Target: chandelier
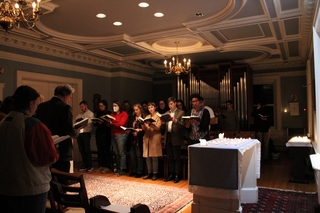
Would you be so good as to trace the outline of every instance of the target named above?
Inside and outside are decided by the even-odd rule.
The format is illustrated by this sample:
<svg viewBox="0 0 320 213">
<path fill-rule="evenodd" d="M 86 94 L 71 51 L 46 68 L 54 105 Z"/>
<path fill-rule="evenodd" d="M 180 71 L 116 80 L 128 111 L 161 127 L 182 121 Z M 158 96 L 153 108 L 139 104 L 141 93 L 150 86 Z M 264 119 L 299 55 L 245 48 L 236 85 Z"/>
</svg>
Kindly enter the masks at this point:
<svg viewBox="0 0 320 213">
<path fill-rule="evenodd" d="M 187 74 L 191 69 L 191 61 L 189 58 L 188 60 L 184 58 L 183 61 L 183 65 L 179 62 L 178 51 L 178 46 L 179 42 L 177 41 L 173 43 L 177 44 L 176 45 L 176 53 L 177 51 L 176 57 L 172 57 L 172 61 L 168 63 L 166 59 L 164 62 L 165 73 L 168 74 L 174 73 L 175 74 L 178 76 L 182 73 Z"/>
<path fill-rule="evenodd" d="M 34 27 L 36 22 L 41 14 L 40 11 L 40 1 L 42 0 L 36 0 L 36 1 L 32 3 L 32 13 L 30 8 L 29 14 L 24 12 L 24 11 L 27 7 L 25 6 L 29 3 L 25 1 L 27 0 L 19 0 L 14 4 L 9 0 L 4 0 L 4 1 L 0 3 L 0 26 L 6 31 L 10 30 L 14 28 L 18 29 L 20 27 L 20 23 L 22 23 L 29 29 Z"/>
</svg>

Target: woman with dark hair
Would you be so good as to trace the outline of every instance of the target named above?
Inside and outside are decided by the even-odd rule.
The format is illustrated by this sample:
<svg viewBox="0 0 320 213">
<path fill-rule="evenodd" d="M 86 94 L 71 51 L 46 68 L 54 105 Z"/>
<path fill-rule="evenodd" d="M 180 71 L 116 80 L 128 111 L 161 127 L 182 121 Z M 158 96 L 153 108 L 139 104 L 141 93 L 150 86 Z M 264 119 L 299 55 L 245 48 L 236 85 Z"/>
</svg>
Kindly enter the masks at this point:
<svg viewBox="0 0 320 213">
<path fill-rule="evenodd" d="M 142 178 L 144 179 L 148 179 L 157 180 L 158 168 L 158 157 L 162 156 L 161 132 L 161 122 L 160 118 L 157 114 L 156 108 L 156 104 L 153 102 L 149 102 L 148 105 L 148 109 L 150 113 L 150 114 L 145 117 L 145 119 L 151 118 L 155 121 L 153 122 L 145 122 L 142 126 L 142 128 L 145 132 L 143 139 L 143 157 L 146 158 L 146 161 L 148 173 L 149 174 Z"/>
<path fill-rule="evenodd" d="M 167 112 L 168 110 L 168 108 L 165 100 L 161 99 L 160 101 L 159 99 L 159 104 L 157 110 L 160 114 L 163 114 Z"/>
<path fill-rule="evenodd" d="M 0 212 L 9 212 L 18 213 L 22 212 L 45 213 L 46 204 L 51 178 L 50 165 L 57 161 L 59 157 L 56 150 L 50 131 L 42 122 L 33 116 L 40 102 L 39 95 L 36 90 L 28 86 L 19 86 L 16 90 L 13 96 L 13 109 L 0 123 L 0 133 L 1 137 L 0 144 L 1 148 L 0 153 Z"/>
<path fill-rule="evenodd" d="M 183 100 L 182 99 L 178 99 L 176 102 L 176 105 L 178 109 L 182 110 L 186 113 L 187 113 L 187 109 L 185 105 Z"/>
<path fill-rule="evenodd" d="M 95 136 L 96 140 L 96 144 L 98 153 L 98 167 L 95 171 L 103 173 L 106 173 L 110 171 L 112 162 L 112 155 L 110 150 L 111 142 L 111 130 L 110 126 L 107 125 L 105 120 L 93 120 L 93 123 L 96 128 L 96 132 Z M 111 111 L 107 111 L 108 105 L 106 100 L 99 100 L 98 103 L 99 110 L 97 111 L 96 118 L 100 118 L 102 116 L 107 114 L 111 114 Z"/>
<path fill-rule="evenodd" d="M 135 128 L 133 129 L 135 130 L 130 132 L 132 136 L 131 138 L 130 145 L 131 145 L 130 149 L 130 153 L 132 170 L 130 176 L 134 176 L 137 178 L 141 177 L 143 173 L 143 159 L 142 155 L 143 139 L 144 132 L 142 128 L 143 122 L 139 119 L 140 117 L 144 118 L 143 110 L 141 105 L 138 103 L 133 106 L 134 113 L 134 117 L 132 117 L 130 121 L 128 126 Z"/>
<path fill-rule="evenodd" d="M 111 126 L 112 145 L 114 153 L 116 154 L 117 168 L 115 172 L 120 176 L 126 174 L 126 143 L 128 135 L 125 130 L 122 129 L 121 126 L 127 126 L 128 122 L 128 114 L 122 109 L 120 101 L 116 100 L 113 103 L 113 111 L 110 115 L 115 119 L 108 119 L 107 124 L 107 125 Z"/>
<path fill-rule="evenodd" d="M 141 104 L 142 107 L 145 115 L 148 115 L 149 114 L 148 107 L 148 101 L 142 101 Z"/>
</svg>

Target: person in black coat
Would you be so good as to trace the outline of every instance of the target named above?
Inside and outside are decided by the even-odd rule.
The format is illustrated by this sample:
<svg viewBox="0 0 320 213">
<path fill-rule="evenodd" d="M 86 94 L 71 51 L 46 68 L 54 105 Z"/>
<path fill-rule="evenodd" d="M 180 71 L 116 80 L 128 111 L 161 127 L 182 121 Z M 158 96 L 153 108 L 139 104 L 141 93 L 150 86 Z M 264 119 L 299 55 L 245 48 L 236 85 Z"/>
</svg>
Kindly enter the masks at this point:
<svg viewBox="0 0 320 213">
<path fill-rule="evenodd" d="M 268 159 L 269 155 L 269 147 L 270 131 L 269 133 L 270 125 L 270 114 L 268 109 L 266 106 L 265 101 L 261 100 L 251 114 L 252 117 L 254 117 L 254 128 L 256 136 L 256 137 L 261 143 L 261 158 L 265 161 Z"/>
<path fill-rule="evenodd" d="M 96 144 L 98 153 L 98 167 L 95 171 L 103 173 L 105 173 L 109 172 L 112 168 L 112 155 L 110 150 L 111 142 L 111 127 L 106 125 L 106 120 L 101 120 L 103 121 L 93 121 L 94 126 L 97 127 L 95 136 L 96 140 Z M 106 100 L 100 100 L 98 103 L 99 111 L 97 111 L 96 118 L 99 118 L 104 115 L 109 114 L 110 116 L 111 112 L 107 110 L 108 106 L 108 105 Z"/>
<path fill-rule="evenodd" d="M 79 133 L 73 126 L 73 117 L 71 108 L 68 104 L 72 97 L 74 90 L 69 84 L 64 85 L 56 87 L 54 92 L 54 96 L 48 101 L 41 103 L 38 107 L 36 113 L 36 117 L 44 123 L 52 133 L 52 135 L 56 135 L 63 136 L 68 135 L 73 138 L 77 137 Z M 59 160 L 51 166 L 61 171 L 68 172 L 70 171 L 70 161 L 73 160 L 73 147 L 71 138 L 69 138 L 59 143 L 58 149 L 59 155 Z"/>
</svg>

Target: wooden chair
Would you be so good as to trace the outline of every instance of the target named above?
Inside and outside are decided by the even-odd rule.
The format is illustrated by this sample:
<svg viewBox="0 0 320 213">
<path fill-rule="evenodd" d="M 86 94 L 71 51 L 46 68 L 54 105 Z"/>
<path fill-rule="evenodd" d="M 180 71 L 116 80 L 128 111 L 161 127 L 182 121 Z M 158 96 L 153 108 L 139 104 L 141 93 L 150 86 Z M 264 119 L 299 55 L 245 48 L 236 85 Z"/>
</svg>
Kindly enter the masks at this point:
<svg viewBox="0 0 320 213">
<path fill-rule="evenodd" d="M 90 204 L 89 202 L 85 185 L 84 179 L 82 173 L 68 173 L 59 171 L 53 168 L 51 171 L 52 176 L 52 180 L 50 183 L 51 188 L 49 192 L 49 196 L 51 208 L 51 213 L 63 213 L 65 207 L 75 207 L 84 208 L 86 213 L 110 213 L 108 212 L 115 213 L 150 213 L 148 206 L 143 204 L 138 204 L 130 208 L 131 207 L 115 204 L 111 204 L 108 198 L 102 195 L 98 195 L 90 199 Z M 109 208 L 105 209 L 101 208 L 101 206 L 105 206 Z"/>
<path fill-rule="evenodd" d="M 51 169 L 52 176 L 52 180 L 50 183 L 51 188 L 49 194 L 51 208 L 52 212 L 57 213 L 63 212 L 64 207 L 77 207 L 84 208 L 86 213 L 90 213 L 90 207 L 87 195 L 87 193 L 83 177 L 83 174 L 69 173 L 59 171 L 55 169 Z M 71 185 L 75 183 L 77 185 Z"/>
</svg>

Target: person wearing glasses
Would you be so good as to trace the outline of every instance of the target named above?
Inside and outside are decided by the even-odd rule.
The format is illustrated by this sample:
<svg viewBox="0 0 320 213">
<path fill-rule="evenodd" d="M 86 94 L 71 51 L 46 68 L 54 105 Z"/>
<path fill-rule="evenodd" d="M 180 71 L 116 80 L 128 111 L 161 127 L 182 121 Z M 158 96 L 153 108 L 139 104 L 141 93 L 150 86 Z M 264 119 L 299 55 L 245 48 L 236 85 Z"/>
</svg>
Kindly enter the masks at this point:
<svg viewBox="0 0 320 213">
<path fill-rule="evenodd" d="M 195 93 L 190 96 L 190 98 L 192 105 L 192 109 L 185 115 L 191 116 L 195 116 L 199 117 L 199 120 L 195 119 L 187 119 L 185 122 L 185 127 L 190 131 L 189 136 L 188 143 L 191 144 L 200 143 L 199 139 L 204 139 L 209 140 L 209 134 L 210 116 L 209 111 L 203 107 L 201 102 L 202 98 L 198 93 Z"/>
</svg>

